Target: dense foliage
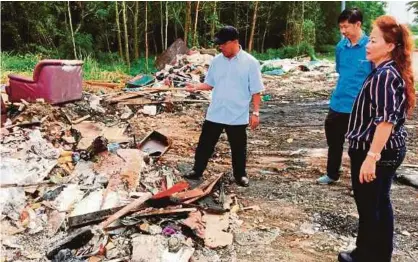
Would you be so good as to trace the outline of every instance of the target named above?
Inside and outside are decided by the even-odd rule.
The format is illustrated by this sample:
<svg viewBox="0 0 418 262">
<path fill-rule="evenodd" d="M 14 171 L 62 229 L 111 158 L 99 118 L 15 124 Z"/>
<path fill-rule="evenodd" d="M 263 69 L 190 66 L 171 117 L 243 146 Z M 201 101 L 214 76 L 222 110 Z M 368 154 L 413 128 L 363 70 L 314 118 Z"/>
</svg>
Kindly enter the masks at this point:
<svg viewBox="0 0 418 262">
<path fill-rule="evenodd" d="M 210 47 L 212 34 L 219 27 L 226 24 L 234 25 L 240 30 L 242 47 L 246 48 L 250 40 L 255 2 L 142 2 L 109 2 L 99 1 L 83 2 L 79 1 L 47 2 L 36 2 L 30 1 L 20 2 L 2 1 L 1 10 L 2 21 L 1 46 L 2 50 L 21 54 L 32 53 L 50 57 L 65 58 L 81 58 L 92 57 L 104 62 L 126 59 L 124 25 L 126 24 L 128 40 L 129 60 L 133 61 L 145 55 L 145 22 L 147 22 L 148 47 L 150 54 L 157 54 L 165 49 L 165 41 L 169 45 L 177 38 L 183 38 L 187 24 L 189 46 Z M 331 2 L 300 1 L 296 2 L 259 2 L 253 38 L 253 50 L 259 53 L 288 46 L 296 47 L 307 44 L 320 50 L 336 44 L 340 37 L 336 21 L 341 10 L 341 2 L 337 1 Z M 384 13 L 384 2 L 355 1 L 346 3 L 348 7 L 357 6 L 363 10 L 365 18 L 364 27 L 368 32 L 372 19 Z M 116 6 L 118 10 L 119 31 L 116 20 Z M 123 18 L 123 6 L 126 11 L 126 22 Z M 119 45 L 118 41 L 118 31 L 122 37 Z M 147 4 L 147 21 L 144 13 Z M 187 3 L 190 7 L 190 13 L 187 12 Z"/>
</svg>

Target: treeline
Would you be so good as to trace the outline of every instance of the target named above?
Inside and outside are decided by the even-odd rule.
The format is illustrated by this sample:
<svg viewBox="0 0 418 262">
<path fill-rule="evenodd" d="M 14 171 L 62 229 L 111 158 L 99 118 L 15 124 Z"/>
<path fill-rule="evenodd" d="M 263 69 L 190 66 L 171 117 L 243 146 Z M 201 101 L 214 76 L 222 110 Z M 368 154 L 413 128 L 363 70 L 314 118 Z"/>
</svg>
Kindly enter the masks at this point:
<svg viewBox="0 0 418 262">
<path fill-rule="evenodd" d="M 146 2 L 106 2 L 98 1 L 86 2 L 76 1 L 54 2 L 12 2 L 2 1 L 1 8 L 1 50 L 18 53 L 32 53 L 64 58 L 81 58 L 89 56 L 102 60 L 122 59 L 127 63 L 141 57 L 159 53 L 170 45 L 176 38 L 185 38 L 189 46 L 212 47 L 211 40 L 215 32 L 223 25 L 233 25 L 239 29 L 243 48 L 250 51 L 264 52 L 268 49 L 276 49 L 285 46 L 297 46 L 303 43 L 311 46 L 320 51 L 336 44 L 339 38 L 337 18 L 341 10 L 341 1 L 329 2 L 303 1 L 287 2 L 228 2 L 222 1 Z M 369 32 L 372 19 L 384 13 L 384 2 L 355 1 L 346 3 L 347 7 L 357 6 L 362 9 L 365 17 L 365 30 Z"/>
</svg>

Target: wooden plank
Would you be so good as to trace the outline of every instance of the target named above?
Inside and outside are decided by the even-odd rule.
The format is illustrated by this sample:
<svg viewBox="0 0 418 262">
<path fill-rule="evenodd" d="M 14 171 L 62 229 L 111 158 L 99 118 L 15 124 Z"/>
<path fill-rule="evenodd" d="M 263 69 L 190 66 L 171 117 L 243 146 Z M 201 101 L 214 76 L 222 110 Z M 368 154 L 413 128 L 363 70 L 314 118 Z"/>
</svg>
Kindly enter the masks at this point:
<svg viewBox="0 0 418 262">
<path fill-rule="evenodd" d="M 84 81 L 85 84 L 95 86 L 101 86 L 105 87 L 114 88 L 125 85 L 125 83 L 117 83 L 105 82 L 94 80 L 87 80 L 89 81 Z"/>
<path fill-rule="evenodd" d="M 179 208 L 177 209 L 163 209 L 148 211 L 144 211 L 144 210 L 133 213 L 131 216 L 134 216 L 135 218 L 152 216 L 165 215 L 183 213 L 194 212 L 198 210 L 195 208 Z"/>
</svg>

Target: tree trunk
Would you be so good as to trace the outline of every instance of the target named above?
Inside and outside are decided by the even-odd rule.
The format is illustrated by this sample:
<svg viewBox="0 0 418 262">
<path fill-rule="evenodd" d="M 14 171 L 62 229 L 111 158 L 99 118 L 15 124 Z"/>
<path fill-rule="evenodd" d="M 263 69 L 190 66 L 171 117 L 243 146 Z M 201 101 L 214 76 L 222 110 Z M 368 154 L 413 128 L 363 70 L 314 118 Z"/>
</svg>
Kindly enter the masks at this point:
<svg viewBox="0 0 418 262">
<path fill-rule="evenodd" d="M 216 24 L 217 16 L 216 7 L 217 9 L 217 1 L 214 1 L 212 17 L 211 29 L 210 36 L 212 41 L 214 38 Z"/>
<path fill-rule="evenodd" d="M 194 29 L 193 40 L 193 45 L 196 46 L 198 45 L 196 43 L 197 39 L 197 29 L 198 19 L 199 9 L 199 5 L 200 1 L 198 1 L 196 2 L 195 17 Z"/>
<path fill-rule="evenodd" d="M 148 3 L 149 2 L 145 1 L 145 28 L 144 32 L 145 36 L 145 67 L 147 73 L 148 71 L 148 37 Z"/>
<path fill-rule="evenodd" d="M 153 31 L 149 32 L 150 35 L 152 35 L 152 41 L 154 49 L 154 53 L 157 54 L 158 52 L 157 42 L 154 33 L 153 35 Z"/>
<path fill-rule="evenodd" d="M 166 1 L 166 8 L 165 12 L 166 10 L 165 15 L 166 20 L 165 27 L 165 46 L 164 44 L 165 50 L 167 49 L 168 33 L 168 1 Z"/>
<path fill-rule="evenodd" d="M 184 37 L 184 41 L 188 47 L 188 34 L 190 30 L 191 18 L 191 1 L 187 1 L 186 4 L 186 15 L 185 20 Z"/>
<path fill-rule="evenodd" d="M 161 27 L 160 25 L 161 33 L 161 48 L 163 52 L 164 49 L 164 30 L 163 13 L 163 4 L 161 0 L 160 5 L 160 19 Z"/>
<path fill-rule="evenodd" d="M 247 45 L 248 35 L 248 28 L 249 18 L 250 2 L 247 2 L 247 9 L 246 16 L 245 31 L 245 36 L 244 41 L 245 45 Z M 247 46 L 246 47 L 247 49 Z"/>
<path fill-rule="evenodd" d="M 74 58 L 77 59 L 76 49 L 74 33 L 72 24 L 72 20 L 70 6 L 70 1 L 68 1 L 68 10 L 69 22 L 71 33 L 73 46 Z"/>
<path fill-rule="evenodd" d="M 116 19 L 117 28 L 118 46 L 119 53 L 120 57 L 124 60 L 122 45 L 121 34 L 119 18 L 118 2 L 116 1 L 115 1 Z"/>
<path fill-rule="evenodd" d="M 106 30 L 106 41 L 109 54 L 111 53 L 111 50 L 109 40 L 109 36 L 107 28 Z"/>
<path fill-rule="evenodd" d="M 138 59 L 139 57 L 139 47 L 138 30 L 138 25 L 139 7 L 139 2 L 137 1 L 135 1 L 135 8 L 134 25 L 134 45 L 135 59 Z"/>
<path fill-rule="evenodd" d="M 238 12 L 237 5 L 237 1 L 235 1 L 234 4 L 234 26 L 237 28 L 239 28 Z"/>
<path fill-rule="evenodd" d="M 122 1 L 123 13 L 124 32 L 125 44 L 126 61 L 128 66 L 129 71 L 130 69 L 130 63 L 129 48 L 129 44 L 128 33 L 127 24 L 126 7 L 125 1 Z"/>
<path fill-rule="evenodd" d="M 259 52 L 260 52 L 260 45 L 261 47 L 260 40 L 261 40 L 259 36 L 260 36 L 260 31 L 261 29 L 259 25 L 257 27 L 257 32 L 256 34 L 257 38 L 254 45 L 253 49 Z"/>
<path fill-rule="evenodd" d="M 252 51 L 254 36 L 255 29 L 256 23 L 257 14 L 258 6 L 258 1 L 255 1 L 254 12 L 253 16 L 252 25 L 250 36 L 249 42 L 248 45 L 248 52 L 250 52 Z"/>
<path fill-rule="evenodd" d="M 265 41 L 265 40 L 269 27 L 271 15 L 271 10 L 273 6 L 274 5 L 272 5 L 268 7 L 268 11 L 266 20 L 265 29 L 263 35 L 261 47 L 261 52 L 264 53 Z"/>
</svg>

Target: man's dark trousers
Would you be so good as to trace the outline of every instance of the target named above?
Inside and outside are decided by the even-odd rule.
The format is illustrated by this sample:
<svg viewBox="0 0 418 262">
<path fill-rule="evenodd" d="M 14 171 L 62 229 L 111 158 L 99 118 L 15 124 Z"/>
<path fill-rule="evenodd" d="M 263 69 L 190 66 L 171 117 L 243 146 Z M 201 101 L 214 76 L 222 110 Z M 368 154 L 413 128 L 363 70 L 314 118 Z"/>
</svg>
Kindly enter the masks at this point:
<svg viewBox="0 0 418 262">
<path fill-rule="evenodd" d="M 345 140 L 345 135 L 347 131 L 350 114 L 337 112 L 329 108 L 329 112 L 326 118 L 325 123 L 325 131 L 328 148 L 327 171 L 327 176 L 334 180 L 338 180 L 340 175 L 339 171 L 342 161 L 343 147 Z"/>
<path fill-rule="evenodd" d="M 202 128 L 202 132 L 200 136 L 198 145 L 196 150 L 195 159 L 194 170 L 198 176 L 202 176 L 203 173 L 207 166 L 209 159 L 212 155 L 215 147 L 223 130 L 227 131 L 226 132 L 231 149 L 232 155 L 232 164 L 234 177 L 238 178 L 246 176 L 246 159 L 247 139 L 247 135 L 246 131 L 247 125 L 229 125 L 211 122 L 212 121 L 205 120 Z"/>
</svg>

